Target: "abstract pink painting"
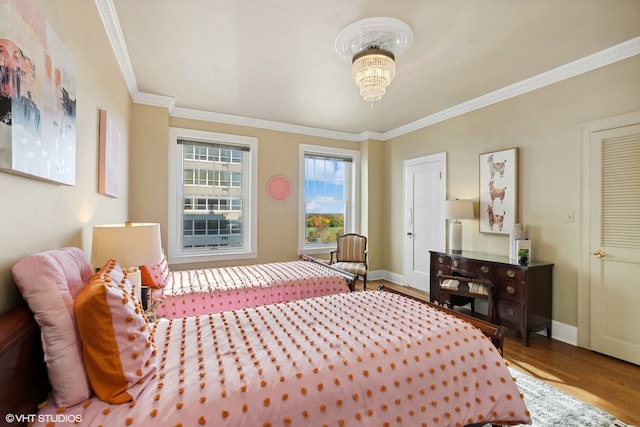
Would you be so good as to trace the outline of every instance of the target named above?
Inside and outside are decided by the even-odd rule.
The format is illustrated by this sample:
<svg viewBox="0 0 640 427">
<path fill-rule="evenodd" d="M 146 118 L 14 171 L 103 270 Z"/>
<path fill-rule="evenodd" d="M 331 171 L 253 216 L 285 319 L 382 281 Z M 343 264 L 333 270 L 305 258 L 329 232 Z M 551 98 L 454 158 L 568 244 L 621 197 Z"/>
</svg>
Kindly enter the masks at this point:
<svg viewBox="0 0 640 427">
<path fill-rule="evenodd" d="M 76 83 L 75 79 L 76 63 L 33 0 L 0 0 L 0 111 L 0 170 L 68 185 L 76 185 Z"/>
</svg>

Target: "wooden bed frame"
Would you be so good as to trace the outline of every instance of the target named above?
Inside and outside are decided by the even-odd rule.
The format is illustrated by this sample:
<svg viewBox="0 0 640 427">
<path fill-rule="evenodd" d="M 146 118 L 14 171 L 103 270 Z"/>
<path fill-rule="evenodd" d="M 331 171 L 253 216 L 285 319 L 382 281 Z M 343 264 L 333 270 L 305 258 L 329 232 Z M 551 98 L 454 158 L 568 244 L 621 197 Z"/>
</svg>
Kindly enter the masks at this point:
<svg viewBox="0 0 640 427">
<path fill-rule="evenodd" d="M 334 271 L 345 279 L 350 290 L 351 291 L 355 291 L 355 284 L 358 276 L 341 269 L 335 267 L 324 260 L 307 255 L 302 255 L 300 259 L 320 264 Z"/>
<path fill-rule="evenodd" d="M 44 401 L 51 389 L 43 354 L 39 327 L 26 303 L 21 303 L 0 316 L 0 385 L 0 412 L 3 422 L 8 420 L 7 416 L 27 417 L 36 413 L 38 404 Z M 15 422 L 5 424 L 15 426 L 27 425 L 27 419 L 23 418 L 23 423 L 17 418 Z"/>
<path fill-rule="evenodd" d="M 13 426 L 27 425 L 28 418 L 35 416 L 39 404 L 44 401 L 51 390 L 43 355 L 39 327 L 26 303 L 23 300 L 20 304 L 0 315 L 0 385 L 0 413 L 2 417 L 12 414 L 18 417 L 24 417 L 9 424 Z M 377 290 L 400 294 L 462 318 L 478 328 L 489 337 L 495 346 L 502 352 L 502 345 L 505 332 L 505 328 L 419 299 L 382 285 Z"/>
<path fill-rule="evenodd" d="M 451 314 L 466 321 L 482 331 L 484 335 L 488 337 L 501 354 L 503 354 L 503 346 L 504 338 L 508 330 L 506 327 L 497 325 L 455 310 L 420 299 L 414 296 L 380 284 L 376 289 L 379 290 L 399 294 Z"/>
</svg>

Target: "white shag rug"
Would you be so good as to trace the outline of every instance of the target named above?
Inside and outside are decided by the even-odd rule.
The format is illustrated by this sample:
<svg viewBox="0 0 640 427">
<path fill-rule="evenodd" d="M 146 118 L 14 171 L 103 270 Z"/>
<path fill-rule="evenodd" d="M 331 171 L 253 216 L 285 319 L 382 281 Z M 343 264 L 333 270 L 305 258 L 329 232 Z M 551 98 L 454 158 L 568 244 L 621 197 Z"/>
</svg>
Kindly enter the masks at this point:
<svg viewBox="0 0 640 427">
<path fill-rule="evenodd" d="M 536 427 L 633 427 L 623 423 L 610 414 L 585 402 L 575 398 L 544 382 L 510 367 L 511 374 L 516 379 L 516 383 L 524 398 L 526 404 L 531 414 L 532 422 L 531 426 Z"/>
</svg>

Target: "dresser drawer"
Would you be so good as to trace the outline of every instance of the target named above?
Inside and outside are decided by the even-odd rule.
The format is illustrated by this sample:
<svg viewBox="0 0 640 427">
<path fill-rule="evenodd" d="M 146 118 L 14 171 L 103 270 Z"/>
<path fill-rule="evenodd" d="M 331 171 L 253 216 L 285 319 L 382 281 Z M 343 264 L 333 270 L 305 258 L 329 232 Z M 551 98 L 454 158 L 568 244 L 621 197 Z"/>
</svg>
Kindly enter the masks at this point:
<svg viewBox="0 0 640 427">
<path fill-rule="evenodd" d="M 442 265 L 449 266 L 451 263 L 451 258 L 447 256 L 445 256 L 438 254 L 434 253 L 432 254 L 431 255 L 431 261 L 432 265 Z"/>
<path fill-rule="evenodd" d="M 436 279 L 438 274 L 443 275 L 450 275 L 451 273 L 450 269 L 448 266 L 442 265 L 436 265 L 431 268 L 435 268 L 435 270 L 433 272 L 436 276 L 435 275 Z"/>
<path fill-rule="evenodd" d="M 524 303 L 526 294 L 525 286 L 521 283 L 514 281 L 502 280 L 498 280 L 498 299 L 507 299 L 513 301 L 520 302 Z"/>
<path fill-rule="evenodd" d="M 451 263 L 451 268 L 464 271 L 469 273 L 475 276 L 490 276 L 495 268 L 493 264 L 485 262 L 475 260 L 452 258 Z"/>
<path fill-rule="evenodd" d="M 496 267 L 496 276 L 500 278 L 510 279 L 515 280 L 522 281 L 524 280 L 525 272 L 520 268 L 513 266 L 499 265 L 501 266 Z"/>
<path fill-rule="evenodd" d="M 524 326 L 524 306 L 516 302 L 509 301 L 505 300 L 500 300 L 498 307 L 498 313 L 499 321 L 501 325 L 511 326 L 515 328 L 520 328 Z"/>
</svg>

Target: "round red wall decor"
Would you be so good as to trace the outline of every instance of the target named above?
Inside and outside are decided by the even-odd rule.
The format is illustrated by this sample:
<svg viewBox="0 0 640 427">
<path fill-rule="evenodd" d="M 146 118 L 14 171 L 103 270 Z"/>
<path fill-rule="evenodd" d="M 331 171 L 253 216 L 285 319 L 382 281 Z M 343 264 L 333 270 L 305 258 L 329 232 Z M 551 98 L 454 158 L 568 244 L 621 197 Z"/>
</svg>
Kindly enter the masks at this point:
<svg viewBox="0 0 640 427">
<path fill-rule="evenodd" d="M 269 196 L 273 199 L 277 201 L 282 201 L 286 200 L 289 196 L 291 192 L 291 184 L 288 178 L 284 176 L 273 176 L 269 181 L 267 187 Z"/>
</svg>

